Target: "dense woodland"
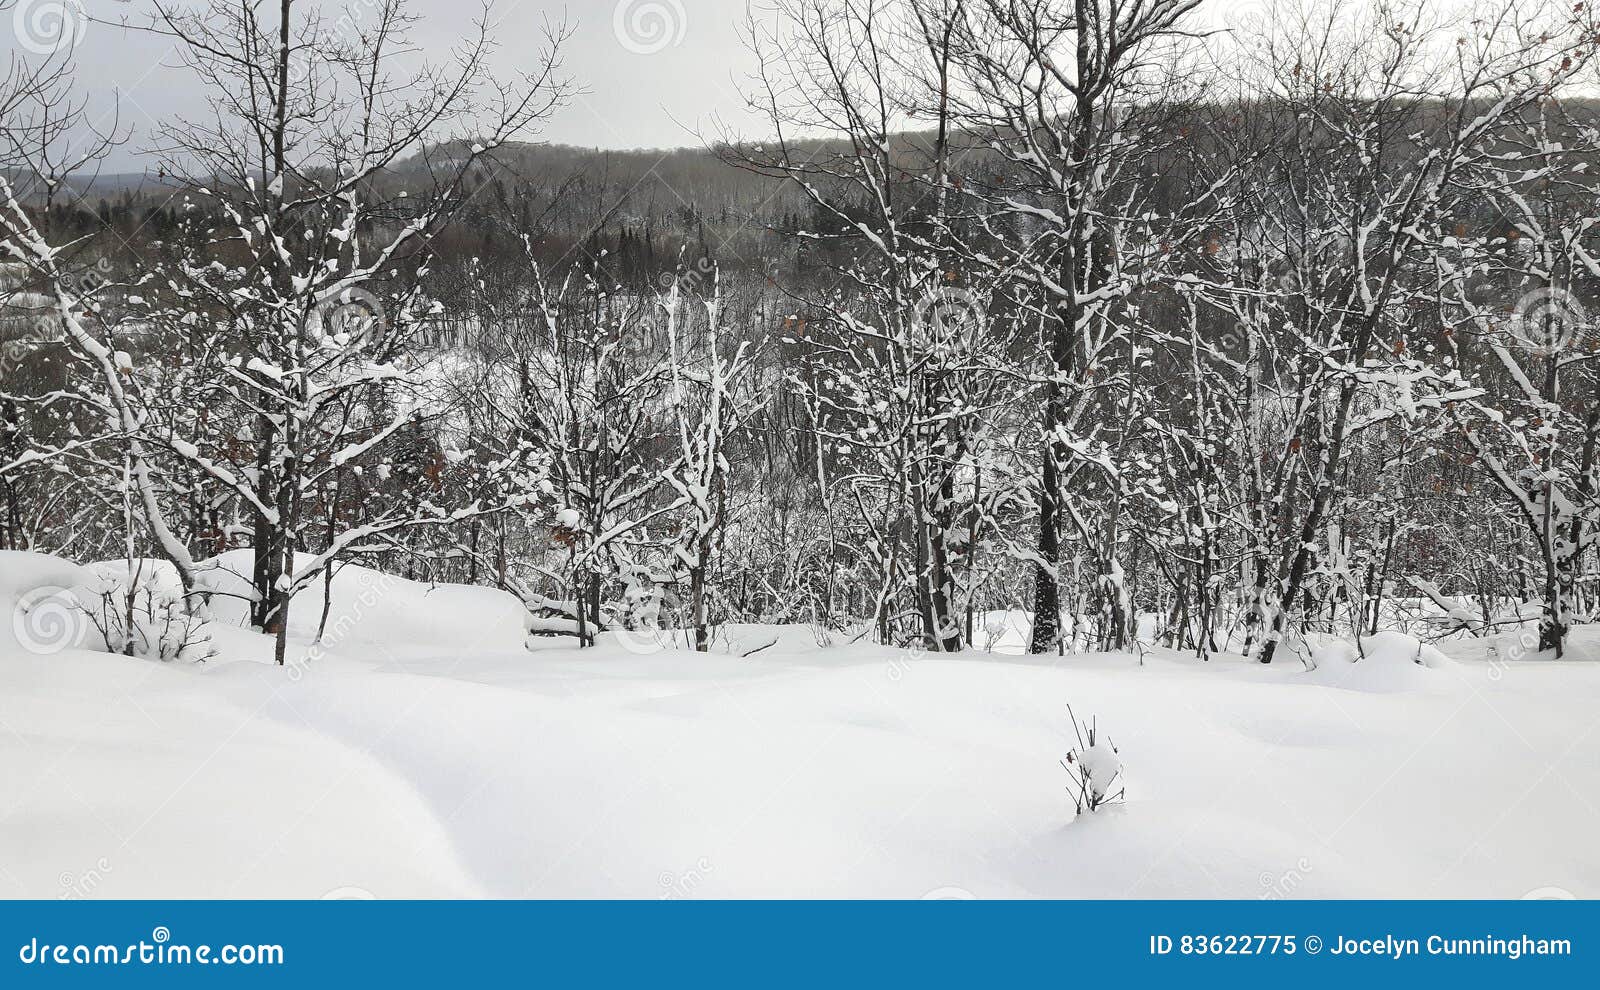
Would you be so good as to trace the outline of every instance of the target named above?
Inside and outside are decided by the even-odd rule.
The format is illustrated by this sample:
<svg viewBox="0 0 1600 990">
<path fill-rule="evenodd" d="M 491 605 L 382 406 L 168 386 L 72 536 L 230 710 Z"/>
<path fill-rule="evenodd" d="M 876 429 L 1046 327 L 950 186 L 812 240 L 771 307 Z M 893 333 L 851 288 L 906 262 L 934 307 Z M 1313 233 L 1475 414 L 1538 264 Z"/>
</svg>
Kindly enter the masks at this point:
<svg viewBox="0 0 1600 990">
<path fill-rule="evenodd" d="M 175 597 L 127 589 L 127 628 L 203 618 L 213 603 L 207 560 L 249 549 L 252 623 L 284 640 L 285 615 L 351 561 L 424 580 L 498 586 L 527 604 L 531 632 L 590 641 L 606 630 L 670 627 L 709 650 L 729 622 L 807 623 L 823 642 L 863 638 L 939 652 L 984 645 L 988 612 L 1028 610 L 1033 652 L 1169 647 L 1299 664 L 1307 631 L 1360 637 L 1396 625 L 1442 637 L 1522 631 L 1526 651 L 1556 651 L 1600 606 L 1600 101 L 1600 28 L 1587 4 L 1484 0 L 1460 10 L 1431 0 L 1306 0 L 1216 31 L 1201 0 L 781 0 L 746 31 L 761 68 L 744 89 L 764 128 L 675 154 L 589 152 L 532 143 L 573 91 L 556 26 L 515 80 L 490 75 L 488 21 L 450 61 L 420 66 L 406 57 L 404 0 L 377 0 L 365 30 L 350 33 L 292 0 L 213 4 L 151 17 L 211 99 L 209 117 L 164 125 L 143 183 L 92 181 L 120 130 L 85 141 L 81 106 L 90 77 L 64 53 L 14 61 L 1 87 L 0 548 L 166 562 L 182 584 Z"/>
</svg>

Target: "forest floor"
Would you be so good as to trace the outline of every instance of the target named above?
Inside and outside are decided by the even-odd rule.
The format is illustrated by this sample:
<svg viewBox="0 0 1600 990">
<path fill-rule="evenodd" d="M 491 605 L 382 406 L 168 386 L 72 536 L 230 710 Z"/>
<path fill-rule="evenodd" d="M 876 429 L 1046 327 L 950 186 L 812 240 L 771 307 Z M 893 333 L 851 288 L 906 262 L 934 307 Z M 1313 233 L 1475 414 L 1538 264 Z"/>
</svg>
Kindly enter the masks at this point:
<svg viewBox="0 0 1600 990">
<path fill-rule="evenodd" d="M 272 666 L 266 637 L 218 625 L 215 658 L 203 663 L 154 663 L 76 649 L 30 654 L 0 628 L 0 896 L 45 898 L 752 897 L 1597 897 L 1600 884 L 1600 628 L 1580 629 L 1571 660 L 1504 663 L 1470 640 L 1413 663 L 1400 636 L 1380 638 L 1365 660 L 1264 666 L 1226 655 L 1206 662 L 1173 651 L 1041 658 L 978 652 L 944 658 L 871 645 L 819 646 L 808 627 L 736 627 L 710 656 L 615 640 L 583 652 L 552 639 L 524 649 L 518 604 L 491 590 L 421 586 L 349 568 L 336 585 L 328 642 L 310 651 L 317 605 L 299 606 L 288 670 Z M 1076 819 L 1060 761 L 1074 742 L 1067 704 L 1115 741 L 1125 765 L 1126 802 Z M 21 554 L 0 561 L 0 601 L 28 583 Z"/>
</svg>

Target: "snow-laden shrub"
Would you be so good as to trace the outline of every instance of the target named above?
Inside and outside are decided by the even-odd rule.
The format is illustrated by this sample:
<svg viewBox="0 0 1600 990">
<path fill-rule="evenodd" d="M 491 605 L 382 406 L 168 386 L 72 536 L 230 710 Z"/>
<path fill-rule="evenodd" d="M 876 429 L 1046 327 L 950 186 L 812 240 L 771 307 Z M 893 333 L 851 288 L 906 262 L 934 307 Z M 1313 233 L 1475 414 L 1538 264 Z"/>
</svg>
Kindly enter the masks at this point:
<svg viewBox="0 0 1600 990">
<path fill-rule="evenodd" d="M 152 574 L 136 571 L 132 574 L 101 571 L 91 583 L 71 590 L 92 629 L 85 644 L 87 648 L 158 661 L 204 661 L 216 655 L 204 622 L 186 610 L 181 590 Z"/>
<path fill-rule="evenodd" d="M 1073 795 L 1078 813 L 1095 811 L 1105 804 L 1121 801 L 1125 794 L 1122 776 L 1123 767 L 1118 750 L 1108 737 L 1100 733 L 1096 721 L 1080 722 L 1068 705 L 1068 712 L 1078 743 L 1061 762 L 1069 775 L 1068 791 Z"/>
</svg>

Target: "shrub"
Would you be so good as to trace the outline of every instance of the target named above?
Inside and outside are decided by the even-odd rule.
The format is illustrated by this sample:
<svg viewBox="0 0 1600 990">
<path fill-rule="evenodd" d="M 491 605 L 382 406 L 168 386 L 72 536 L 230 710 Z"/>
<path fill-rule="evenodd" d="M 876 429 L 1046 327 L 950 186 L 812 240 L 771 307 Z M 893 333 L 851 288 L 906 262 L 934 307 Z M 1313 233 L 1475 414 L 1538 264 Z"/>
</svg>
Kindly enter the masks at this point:
<svg viewBox="0 0 1600 990">
<path fill-rule="evenodd" d="M 1078 813 L 1092 812 L 1109 803 L 1119 802 L 1124 798 L 1123 767 L 1118 750 L 1109 738 L 1100 733 L 1095 720 L 1085 723 L 1078 721 L 1069 704 L 1067 711 L 1079 744 L 1060 762 L 1069 774 L 1068 791 L 1073 795 Z"/>
</svg>

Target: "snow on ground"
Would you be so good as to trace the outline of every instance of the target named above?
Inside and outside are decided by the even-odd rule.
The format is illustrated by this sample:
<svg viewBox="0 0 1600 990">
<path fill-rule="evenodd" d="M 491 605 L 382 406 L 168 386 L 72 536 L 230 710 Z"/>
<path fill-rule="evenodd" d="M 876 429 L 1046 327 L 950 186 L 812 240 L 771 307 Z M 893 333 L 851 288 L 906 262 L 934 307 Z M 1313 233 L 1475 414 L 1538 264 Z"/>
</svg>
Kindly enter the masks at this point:
<svg viewBox="0 0 1600 990">
<path fill-rule="evenodd" d="M 148 662 L 69 649 L 41 656 L 0 631 L 0 895 L 18 897 L 1289 897 L 1519 897 L 1537 889 L 1600 896 L 1600 731 L 1600 635 L 1582 629 L 1572 662 L 1509 662 L 1477 641 L 1437 654 L 1396 633 L 1365 639 L 1360 652 L 1319 645 L 1320 670 L 1171 653 L 1033 658 L 976 652 L 951 659 L 868 645 L 821 647 L 806 627 L 730 629 L 731 656 L 665 651 L 646 636 L 608 637 L 600 649 L 580 652 L 557 639 L 525 651 L 516 602 L 492 590 L 425 586 L 350 567 L 336 581 L 326 644 L 311 649 L 322 589 L 301 596 L 288 669 L 268 666 L 269 640 L 241 628 L 214 628 L 218 658 L 202 664 Z M 1075 821 L 1060 758 L 1073 746 L 1066 704 L 1109 736 L 1126 767 L 1127 803 Z M 0 609 L 42 584 L 68 585 L 82 576 L 72 565 L 25 555 L 0 555 Z"/>
</svg>

